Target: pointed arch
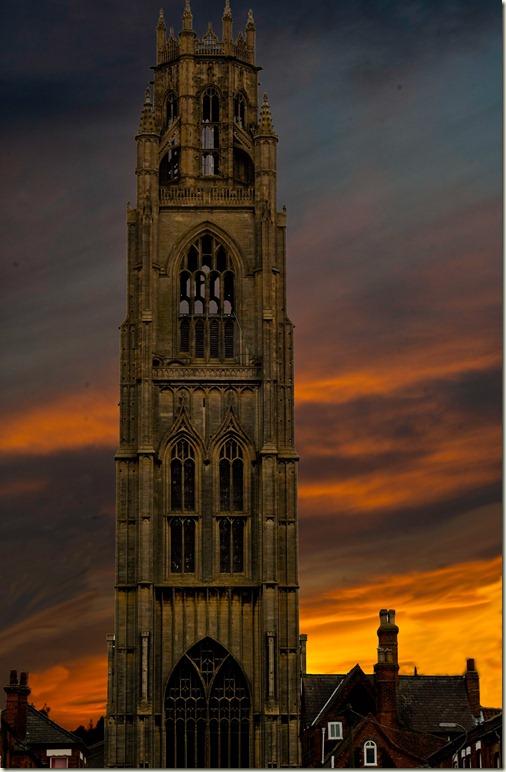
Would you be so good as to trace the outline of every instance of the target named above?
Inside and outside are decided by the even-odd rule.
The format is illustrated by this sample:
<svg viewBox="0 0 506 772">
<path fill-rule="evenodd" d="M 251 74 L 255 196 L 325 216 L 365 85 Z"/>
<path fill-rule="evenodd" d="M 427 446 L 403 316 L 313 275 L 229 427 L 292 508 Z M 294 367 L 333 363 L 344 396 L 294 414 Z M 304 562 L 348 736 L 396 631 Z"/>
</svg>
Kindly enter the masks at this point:
<svg viewBox="0 0 506 772">
<path fill-rule="evenodd" d="M 245 129 L 248 123 L 248 112 L 249 104 L 246 92 L 242 88 L 234 94 L 234 123 Z"/>
<path fill-rule="evenodd" d="M 166 537 L 165 541 L 166 557 L 165 565 L 168 575 L 193 575 L 198 573 L 198 555 L 200 550 L 201 534 L 201 472 L 204 450 L 202 439 L 191 424 L 187 408 L 183 403 L 171 429 L 163 438 L 159 448 L 159 457 L 162 461 L 164 505 Z"/>
<path fill-rule="evenodd" d="M 202 438 L 195 428 L 191 420 L 187 406 L 181 403 L 177 414 L 171 427 L 163 436 L 159 444 L 158 453 L 159 458 L 163 461 L 167 454 L 168 448 L 180 437 L 186 437 L 191 444 L 193 444 L 199 456 L 203 459 L 205 456 L 205 446 Z M 188 400 L 191 398 L 188 392 Z"/>
<path fill-rule="evenodd" d="M 210 223 L 205 222 L 188 234 L 180 244 L 179 252 L 171 257 L 171 270 L 174 290 L 180 294 L 174 297 L 174 306 L 177 310 L 177 317 L 175 346 L 180 356 L 199 360 L 199 363 L 235 360 L 239 352 L 238 340 L 239 330 L 237 311 L 240 304 L 239 290 L 241 286 L 242 262 L 235 244 L 230 247 L 229 240 Z"/>
<path fill-rule="evenodd" d="M 176 280 L 180 270 L 182 261 L 196 239 L 207 234 L 215 238 L 222 243 L 232 261 L 234 271 L 241 279 L 245 272 L 243 252 L 239 245 L 231 235 L 217 224 L 209 220 L 205 220 L 190 229 L 182 235 L 168 255 L 165 270 L 171 279 Z"/>
<path fill-rule="evenodd" d="M 231 404 L 227 410 L 224 418 L 212 441 L 210 451 L 210 455 L 215 457 L 219 450 L 218 450 L 225 440 L 230 437 L 235 437 L 244 449 L 249 459 L 252 460 L 254 452 L 253 446 L 248 436 L 243 429 L 234 408 Z"/>
<path fill-rule="evenodd" d="M 243 574 L 248 572 L 249 562 L 249 547 L 251 540 L 250 532 L 251 462 L 253 455 L 252 447 L 237 419 L 234 409 L 230 406 L 221 427 L 214 440 L 211 455 L 215 470 L 215 535 L 217 547 L 215 560 L 218 574 Z"/>
<path fill-rule="evenodd" d="M 251 691 L 245 675 L 235 658 L 220 643 L 209 637 L 205 637 L 193 645 L 177 663 L 168 680 L 165 694 L 166 768 L 250 768 L 250 756 Z"/>
</svg>

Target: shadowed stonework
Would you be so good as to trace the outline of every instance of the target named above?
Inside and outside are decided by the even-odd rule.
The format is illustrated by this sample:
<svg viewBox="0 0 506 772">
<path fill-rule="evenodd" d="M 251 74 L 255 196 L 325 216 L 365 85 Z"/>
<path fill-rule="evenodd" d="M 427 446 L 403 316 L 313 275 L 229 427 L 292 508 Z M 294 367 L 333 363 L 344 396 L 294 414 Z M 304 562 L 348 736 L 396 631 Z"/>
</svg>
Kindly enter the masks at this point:
<svg viewBox="0 0 506 772">
<path fill-rule="evenodd" d="M 296 485 L 297 458 L 293 440 L 293 327 L 286 314 L 285 259 L 285 214 L 276 208 L 276 138 L 266 95 L 259 109 L 254 20 L 250 11 L 244 33 L 232 37 L 232 16 L 226 0 L 221 40 L 210 27 L 201 40 L 194 34 L 189 1 L 185 5 L 180 36 L 167 32 L 162 12 L 157 25 L 153 96 L 148 87 L 137 135 L 137 199 L 135 208 L 128 206 L 128 295 L 126 319 L 121 327 L 120 445 L 117 455 L 117 529 L 115 634 L 109 637 L 109 675 L 105 765 L 111 767 L 274 767 L 299 765 L 300 670 L 299 665 Z"/>
</svg>

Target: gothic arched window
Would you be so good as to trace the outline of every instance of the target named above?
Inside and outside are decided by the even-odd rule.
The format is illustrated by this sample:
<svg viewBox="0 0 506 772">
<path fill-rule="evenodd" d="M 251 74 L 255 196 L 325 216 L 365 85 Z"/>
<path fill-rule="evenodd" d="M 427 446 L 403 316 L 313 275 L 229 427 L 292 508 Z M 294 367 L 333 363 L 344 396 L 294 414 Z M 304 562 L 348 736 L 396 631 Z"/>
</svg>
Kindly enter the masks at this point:
<svg viewBox="0 0 506 772">
<path fill-rule="evenodd" d="M 167 752 L 166 757 L 166 768 L 250 768 L 250 718 L 251 704 L 249 688 L 244 675 L 234 658 L 220 644 L 206 637 L 190 649 L 182 658 L 172 673 L 167 686 L 165 706 Z"/>
<path fill-rule="evenodd" d="M 243 94 L 239 92 L 234 98 L 234 122 L 240 126 L 245 128 L 246 120 L 246 100 Z"/>
<path fill-rule="evenodd" d="M 228 439 L 222 446 L 220 456 L 219 466 L 220 492 L 220 512 L 242 512 L 244 508 L 244 474 L 243 453 L 241 448 L 237 441 L 233 439 Z"/>
<path fill-rule="evenodd" d="M 193 448 L 186 439 L 179 439 L 172 449 L 170 467 L 170 508 L 172 512 L 193 512 L 195 509 L 195 456 Z"/>
<path fill-rule="evenodd" d="M 179 279 L 179 350 L 200 359 L 229 359 L 235 357 L 235 275 L 232 262 L 223 244 L 215 237 L 207 232 L 197 239 L 188 249 L 183 259 Z"/>
<path fill-rule="evenodd" d="M 165 121 L 165 128 L 169 128 L 176 118 L 178 113 L 177 104 L 177 98 L 173 92 L 169 92 L 166 102 Z"/>
<path fill-rule="evenodd" d="M 202 97 L 201 114 L 201 136 L 202 158 L 202 174 L 206 176 L 219 174 L 220 159 L 219 154 L 220 141 L 219 132 L 220 110 L 219 98 L 217 90 L 212 87 L 208 87 L 203 93 Z"/>
<path fill-rule="evenodd" d="M 170 456 L 168 490 L 168 539 L 169 564 L 171 573 L 195 573 L 196 547 L 196 535 L 198 519 L 194 514 L 196 510 L 196 483 L 195 452 L 190 442 L 185 438 L 179 438 L 171 449 Z"/>
<path fill-rule="evenodd" d="M 239 443 L 234 438 L 229 438 L 222 444 L 219 460 L 219 510 L 220 514 L 218 518 L 219 562 L 220 573 L 242 573 L 245 568 L 245 535 L 246 519 L 244 515 L 244 467 L 243 452 Z M 227 516 L 222 516 L 226 513 L 231 513 Z"/>
<path fill-rule="evenodd" d="M 159 170 L 159 185 L 162 186 L 168 185 L 178 180 L 180 173 L 180 145 L 179 134 L 177 131 L 172 137 L 170 141 L 169 148 L 160 161 Z"/>
</svg>

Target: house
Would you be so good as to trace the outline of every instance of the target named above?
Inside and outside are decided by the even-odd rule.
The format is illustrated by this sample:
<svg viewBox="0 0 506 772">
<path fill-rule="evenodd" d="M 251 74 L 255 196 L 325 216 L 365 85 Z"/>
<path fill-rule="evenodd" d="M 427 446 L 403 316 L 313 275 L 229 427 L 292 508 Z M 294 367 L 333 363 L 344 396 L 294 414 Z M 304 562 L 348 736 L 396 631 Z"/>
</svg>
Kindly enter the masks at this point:
<svg viewBox="0 0 506 772">
<path fill-rule="evenodd" d="M 395 610 L 381 609 L 378 633 L 378 655 L 373 674 L 365 674 L 358 664 L 348 673 L 339 675 L 302 674 L 301 742 L 303 765 L 307 767 L 334 767 L 339 768 L 362 767 L 417 768 L 429 766 L 428 759 L 442 760 L 448 756 L 443 752 L 450 742 L 454 753 L 463 732 L 471 735 L 484 721 L 485 715 L 480 703 L 479 676 L 473 659 L 467 659 L 467 669 L 463 676 L 419 676 L 416 672 L 409 676 L 399 676 L 397 628 L 395 621 Z"/>
<path fill-rule="evenodd" d="M 7 695 L 6 707 L 1 716 L 2 756 L 2 766 L 9 768 L 81 768 L 86 767 L 87 748 L 79 738 L 56 723 L 44 712 L 38 710 L 27 701 L 31 691 L 28 685 L 28 674 L 21 671 L 19 679 L 16 670 L 11 670 L 9 686 L 3 687 Z"/>
<path fill-rule="evenodd" d="M 482 769 L 502 768 L 502 712 L 487 718 L 468 732 L 462 731 L 460 735 L 449 742 L 442 748 L 430 756 L 428 760 L 430 767 L 437 768 L 461 768 Z"/>
</svg>

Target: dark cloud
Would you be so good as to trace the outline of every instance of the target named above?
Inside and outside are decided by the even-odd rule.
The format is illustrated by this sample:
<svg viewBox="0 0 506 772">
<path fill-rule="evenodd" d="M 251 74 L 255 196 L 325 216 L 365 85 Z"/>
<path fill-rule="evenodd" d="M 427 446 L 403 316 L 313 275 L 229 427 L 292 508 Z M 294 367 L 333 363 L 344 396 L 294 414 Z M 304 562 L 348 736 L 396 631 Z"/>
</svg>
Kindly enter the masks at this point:
<svg viewBox="0 0 506 772">
<path fill-rule="evenodd" d="M 497 555 L 500 542 L 500 374 L 497 370 L 501 337 L 501 122 L 502 52 L 500 4 L 472 0 L 346 0 L 323 3 L 260 0 L 252 4 L 257 28 L 260 93 L 267 89 L 279 142 L 279 202 L 288 206 L 288 310 L 296 324 L 297 380 L 303 390 L 329 379 L 312 398 L 303 393 L 297 407 L 297 444 L 301 457 L 301 581 L 305 597 L 316 598 L 328 589 L 363 584 L 378 577 Z M 7 419 L 88 391 L 116 394 L 119 326 L 125 311 L 125 203 L 135 198 L 135 133 L 154 55 L 159 0 L 126 6 L 121 0 L 38 4 L 30 0 L 4 8 L 0 32 L 1 100 L 0 132 L 3 268 L 2 329 L 4 333 L 2 407 Z M 104 650 L 104 634 L 112 629 L 114 448 L 82 449 L 0 459 L 6 483 L 1 508 L 2 578 L 0 672 L 7 672 L 18 656 L 33 669 Z M 223 1 L 191 0 L 195 29 L 203 35 L 209 18 L 219 34 Z M 245 26 L 250 0 L 232 0 L 235 35 Z M 184 0 L 164 8 L 167 25 L 180 29 Z M 325 488 L 336 482 L 350 486 L 340 497 Z"/>
<path fill-rule="evenodd" d="M 112 567 L 114 554 L 114 472 L 113 449 L 87 450 L 70 451 L 41 456 L 3 457 L 0 462 L 4 482 L 0 504 L 0 542 L 2 546 L 2 574 L 4 578 L 4 589 L 0 601 L 0 615 L 4 626 L 9 626 L 33 614 L 93 588 L 93 574 L 98 570 Z"/>
</svg>

